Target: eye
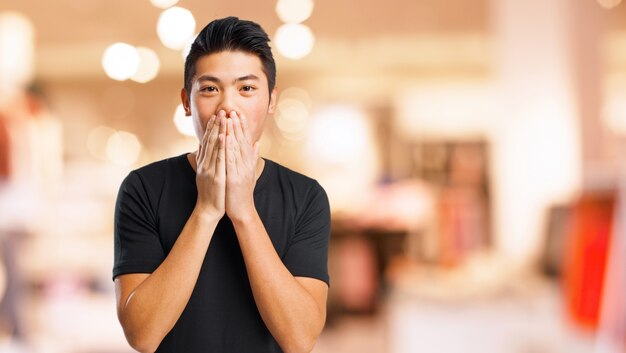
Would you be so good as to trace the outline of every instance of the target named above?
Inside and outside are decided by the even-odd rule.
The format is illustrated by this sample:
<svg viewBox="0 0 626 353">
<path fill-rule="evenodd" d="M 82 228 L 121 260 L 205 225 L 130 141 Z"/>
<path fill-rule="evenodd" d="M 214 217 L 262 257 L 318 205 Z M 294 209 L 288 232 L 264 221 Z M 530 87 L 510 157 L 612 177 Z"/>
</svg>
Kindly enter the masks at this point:
<svg viewBox="0 0 626 353">
<path fill-rule="evenodd" d="M 201 92 L 205 92 L 212 93 L 217 91 L 217 88 L 214 86 L 207 86 L 205 87 L 200 88 L 200 89 Z"/>
<path fill-rule="evenodd" d="M 243 86 L 242 89 L 244 92 L 251 92 L 255 90 L 255 87 L 251 86 L 246 85 L 248 86 Z"/>
</svg>

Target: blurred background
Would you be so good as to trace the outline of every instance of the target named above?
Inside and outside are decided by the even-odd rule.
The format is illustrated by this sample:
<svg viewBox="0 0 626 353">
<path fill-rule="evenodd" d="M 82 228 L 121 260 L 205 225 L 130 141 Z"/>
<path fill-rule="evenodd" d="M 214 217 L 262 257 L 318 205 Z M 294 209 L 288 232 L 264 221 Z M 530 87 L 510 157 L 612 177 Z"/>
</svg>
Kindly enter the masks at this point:
<svg viewBox="0 0 626 353">
<path fill-rule="evenodd" d="M 145 0 L 123 1 L 87 0 L 0 0 L 0 352 L 131 353 L 116 317 L 112 271 L 113 251 L 113 210 L 118 187 L 129 171 L 153 161 L 193 151 L 197 145 L 190 122 L 179 108 L 184 59 L 191 37 L 212 19 L 233 15 L 259 22 L 270 34 L 278 68 L 279 103 L 274 119 L 268 119 L 260 154 L 317 179 L 328 192 L 332 208 L 331 275 L 327 324 L 314 353 L 497 352 L 626 352 L 626 5 L 619 0 L 357 0 L 333 1 L 307 0 L 253 1 Z"/>
</svg>

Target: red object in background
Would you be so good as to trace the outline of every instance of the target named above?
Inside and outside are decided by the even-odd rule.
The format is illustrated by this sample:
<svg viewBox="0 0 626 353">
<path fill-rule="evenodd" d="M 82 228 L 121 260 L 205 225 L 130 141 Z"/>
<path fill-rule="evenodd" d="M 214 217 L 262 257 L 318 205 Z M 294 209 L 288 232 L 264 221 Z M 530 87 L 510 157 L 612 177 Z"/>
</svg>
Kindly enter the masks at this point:
<svg viewBox="0 0 626 353">
<path fill-rule="evenodd" d="M 474 188 L 462 187 L 449 187 L 442 190 L 440 194 L 438 209 L 439 259 L 440 264 L 447 267 L 454 267 L 461 264 L 471 253 L 487 246 L 488 240 L 488 216 L 487 199 L 478 191 Z"/>
<path fill-rule="evenodd" d="M 372 311 L 375 307 L 379 286 L 377 274 L 377 263 L 375 250 L 372 244 L 362 237 L 355 236 L 344 239 L 336 245 L 336 250 L 338 254 L 335 260 L 337 268 L 335 284 L 338 295 L 342 303 L 347 310 L 355 312 L 367 312 Z"/>
<path fill-rule="evenodd" d="M 0 116 L 0 182 L 8 180 L 10 172 L 10 162 L 9 158 L 10 156 L 10 146 L 9 135 L 2 116 Z"/>
<path fill-rule="evenodd" d="M 612 229 L 612 221 L 615 202 L 615 193 L 591 193 L 582 195 L 574 206 L 572 221 L 572 231 L 566 239 L 563 272 L 566 310 L 576 324 L 589 329 L 597 330 L 599 322 L 601 301 L 604 284 L 608 252 Z"/>
</svg>

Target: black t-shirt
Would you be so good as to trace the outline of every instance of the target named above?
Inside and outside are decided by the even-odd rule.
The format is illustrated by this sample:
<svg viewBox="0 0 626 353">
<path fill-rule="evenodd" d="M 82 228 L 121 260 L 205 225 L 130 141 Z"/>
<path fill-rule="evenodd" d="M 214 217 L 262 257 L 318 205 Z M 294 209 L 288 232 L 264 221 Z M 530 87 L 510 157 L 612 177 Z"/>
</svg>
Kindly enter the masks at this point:
<svg viewBox="0 0 626 353">
<path fill-rule="evenodd" d="M 219 221 L 205 256 L 198 279 L 186 307 L 173 328 L 162 341 L 156 352 L 188 353 L 227 352 L 282 352 L 262 320 L 254 300 L 240 247 L 231 221 L 225 216 Z M 131 172 L 125 179 L 120 187 L 115 210 L 113 278 L 125 273 L 151 273 L 159 266 L 169 253 L 191 214 L 197 199 L 195 174 L 185 154 L 156 162 Z M 265 158 L 265 166 L 255 186 L 254 193 L 255 206 L 278 255 L 292 275 L 316 278 L 329 283 L 327 264 L 330 229 L 330 213 L 327 195 L 316 181 Z"/>
</svg>

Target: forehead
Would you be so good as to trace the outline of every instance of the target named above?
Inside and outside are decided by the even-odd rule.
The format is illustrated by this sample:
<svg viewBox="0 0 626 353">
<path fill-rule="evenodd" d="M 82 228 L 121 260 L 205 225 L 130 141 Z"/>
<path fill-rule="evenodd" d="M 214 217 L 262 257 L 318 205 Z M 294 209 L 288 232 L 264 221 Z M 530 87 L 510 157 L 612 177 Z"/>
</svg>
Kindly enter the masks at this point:
<svg viewBox="0 0 626 353">
<path fill-rule="evenodd" d="M 240 51 L 222 51 L 200 57 L 196 63 L 196 67 L 194 81 L 199 77 L 203 75 L 208 75 L 216 77 L 222 80 L 229 80 L 250 75 L 254 75 L 263 81 L 267 83 L 267 78 L 263 70 L 263 66 L 260 58 L 253 54 Z"/>
</svg>

